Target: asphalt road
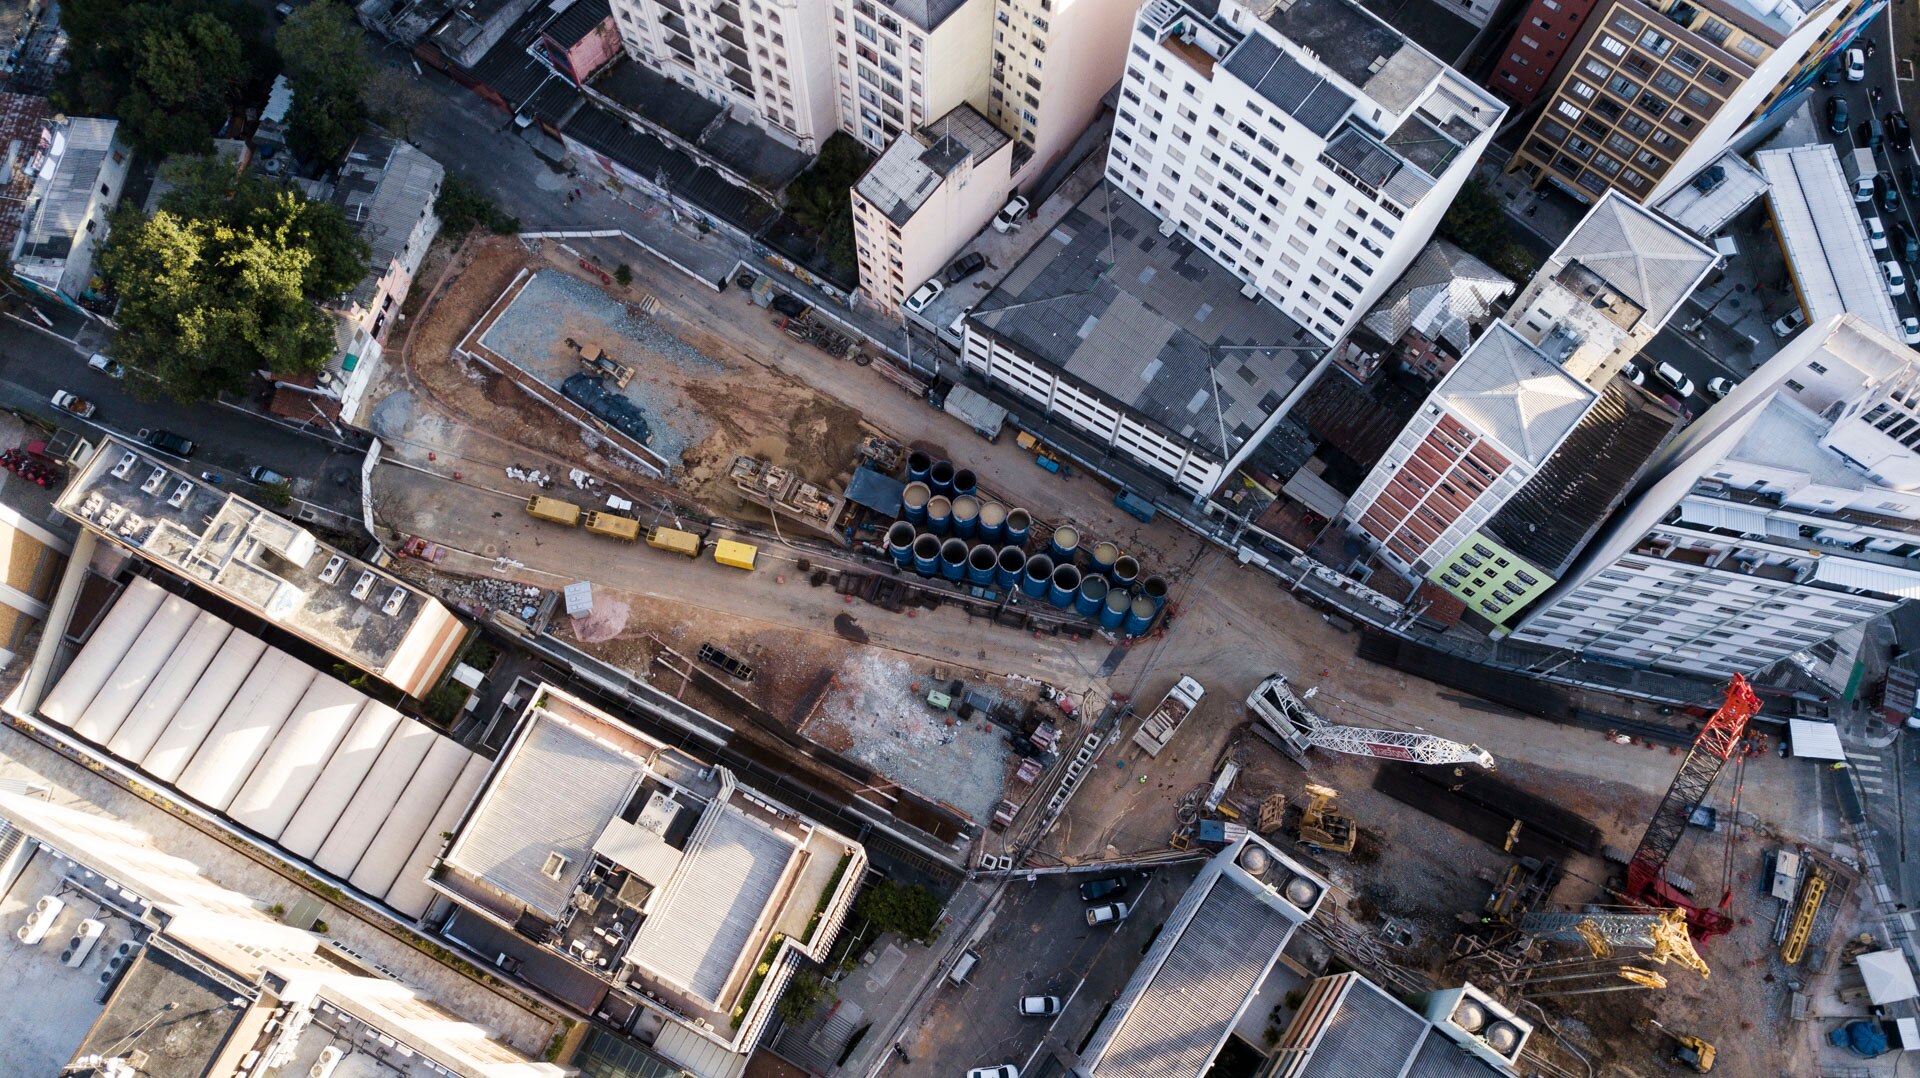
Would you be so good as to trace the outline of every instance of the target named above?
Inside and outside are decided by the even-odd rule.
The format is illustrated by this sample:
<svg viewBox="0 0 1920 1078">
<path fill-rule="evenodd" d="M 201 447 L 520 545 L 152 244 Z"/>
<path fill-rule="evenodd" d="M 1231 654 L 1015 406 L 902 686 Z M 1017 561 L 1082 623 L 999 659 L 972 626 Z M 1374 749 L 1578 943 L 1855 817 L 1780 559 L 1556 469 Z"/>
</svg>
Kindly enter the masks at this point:
<svg viewBox="0 0 1920 1078">
<path fill-rule="evenodd" d="M 133 392 L 141 376 L 130 371 L 125 380 L 114 380 L 87 367 L 85 357 L 57 340 L 8 318 L 0 320 L 0 404 L 64 425 L 133 438 L 143 429 L 167 429 L 197 442 L 197 450 L 186 466 L 192 471 L 209 471 L 241 491 L 252 486 L 244 478 L 245 469 L 261 464 L 290 477 L 297 497 L 358 518 L 359 514 L 359 477 L 363 451 L 235 408 L 209 404 L 185 406 L 159 395 L 147 400 Z M 65 389 L 95 404 L 95 412 L 88 420 L 59 412 L 50 404 L 53 392 Z"/>
</svg>

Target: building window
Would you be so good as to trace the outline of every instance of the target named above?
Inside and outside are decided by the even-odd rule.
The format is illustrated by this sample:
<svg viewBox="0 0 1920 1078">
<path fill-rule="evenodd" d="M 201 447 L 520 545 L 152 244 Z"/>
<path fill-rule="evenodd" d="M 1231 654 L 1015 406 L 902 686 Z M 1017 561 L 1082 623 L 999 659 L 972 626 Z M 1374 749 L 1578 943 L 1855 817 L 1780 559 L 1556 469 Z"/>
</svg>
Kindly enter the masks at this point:
<svg viewBox="0 0 1920 1078">
<path fill-rule="evenodd" d="M 1787 380 L 1784 384 L 1788 390 L 1796 393 L 1804 391 L 1804 386 L 1798 382 L 1793 380 Z"/>
<path fill-rule="evenodd" d="M 1624 55 L 1627 47 L 1624 43 L 1609 35 L 1602 34 L 1599 38 L 1599 47 L 1604 51 L 1617 57 Z M 1635 25 L 1639 26 L 1636 20 Z"/>
</svg>

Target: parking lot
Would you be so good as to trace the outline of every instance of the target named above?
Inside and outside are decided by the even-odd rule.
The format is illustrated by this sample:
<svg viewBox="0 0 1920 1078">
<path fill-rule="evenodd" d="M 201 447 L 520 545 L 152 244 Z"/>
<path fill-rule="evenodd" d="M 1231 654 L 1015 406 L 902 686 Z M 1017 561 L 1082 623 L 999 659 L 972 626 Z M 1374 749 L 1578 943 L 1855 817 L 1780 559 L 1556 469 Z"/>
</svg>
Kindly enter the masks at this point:
<svg viewBox="0 0 1920 1078">
<path fill-rule="evenodd" d="M 1088 927 L 1078 888 L 1082 883 L 1121 874 L 1104 873 L 1040 876 L 1031 882 L 1013 881 L 986 930 L 970 949 L 981 956 L 962 986 L 943 981 L 921 1026 L 900 1037 L 907 1059 L 896 1058 L 901 1076 L 953 1078 L 972 1068 L 1014 1063 L 1025 1078 L 1067 1069 L 1132 973 L 1166 917 L 1198 873 L 1200 862 L 1158 869 L 1148 877 L 1130 876 L 1128 915 L 1116 926 Z M 1056 995 L 1064 1005 L 1055 1017 L 1023 1017 L 1016 1011 L 1021 998 L 1030 995 Z"/>
</svg>

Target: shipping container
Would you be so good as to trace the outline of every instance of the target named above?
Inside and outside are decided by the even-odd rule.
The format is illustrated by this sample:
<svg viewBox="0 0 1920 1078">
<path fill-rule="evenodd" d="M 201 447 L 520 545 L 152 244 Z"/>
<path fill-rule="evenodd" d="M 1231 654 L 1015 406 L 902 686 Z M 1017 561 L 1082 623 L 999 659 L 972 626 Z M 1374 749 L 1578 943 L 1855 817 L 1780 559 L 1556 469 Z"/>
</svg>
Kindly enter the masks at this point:
<svg viewBox="0 0 1920 1078">
<path fill-rule="evenodd" d="M 693 558 L 698 556 L 701 546 L 701 542 L 698 536 L 684 531 L 657 526 L 649 529 L 645 541 L 651 547 Z"/>
<path fill-rule="evenodd" d="M 615 514 L 595 511 L 585 513 L 583 523 L 585 530 L 593 534 L 616 539 L 626 542 L 633 542 L 637 539 L 639 531 L 639 523 L 633 519 Z"/>
<path fill-rule="evenodd" d="M 536 495 L 528 498 L 525 511 L 536 518 L 567 526 L 576 526 L 582 513 L 578 506 L 566 501 Z"/>
<path fill-rule="evenodd" d="M 730 540 L 720 539 L 714 544 L 714 560 L 720 564 L 746 570 L 753 570 L 757 556 L 757 548 L 751 545 Z"/>
</svg>

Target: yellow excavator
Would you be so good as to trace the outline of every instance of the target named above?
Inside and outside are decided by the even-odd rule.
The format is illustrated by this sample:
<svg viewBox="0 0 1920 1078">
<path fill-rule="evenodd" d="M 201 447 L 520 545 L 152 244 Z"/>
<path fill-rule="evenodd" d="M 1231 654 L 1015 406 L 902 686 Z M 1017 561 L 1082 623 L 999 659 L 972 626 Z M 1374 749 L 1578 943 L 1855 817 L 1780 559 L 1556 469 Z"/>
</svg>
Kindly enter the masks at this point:
<svg viewBox="0 0 1920 1078">
<path fill-rule="evenodd" d="M 1665 1026 L 1656 1020 L 1648 1019 L 1649 1025 L 1663 1033 L 1676 1044 L 1670 1062 L 1683 1064 L 1695 1072 L 1704 1074 L 1712 1071 L 1715 1063 L 1716 1050 L 1712 1044 L 1699 1037 L 1680 1033 Z"/>
</svg>

